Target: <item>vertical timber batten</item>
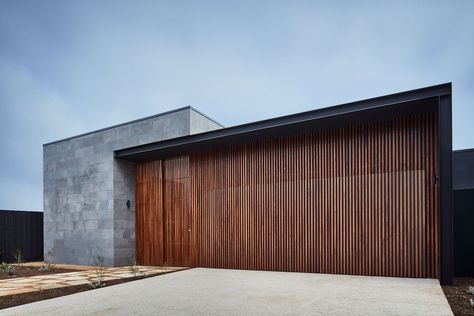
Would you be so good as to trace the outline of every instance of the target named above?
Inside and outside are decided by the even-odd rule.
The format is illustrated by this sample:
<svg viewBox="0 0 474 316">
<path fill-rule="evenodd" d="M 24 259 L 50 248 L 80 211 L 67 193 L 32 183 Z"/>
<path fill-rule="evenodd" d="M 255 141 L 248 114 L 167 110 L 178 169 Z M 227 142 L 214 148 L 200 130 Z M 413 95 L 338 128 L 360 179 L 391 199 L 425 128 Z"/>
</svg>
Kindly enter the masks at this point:
<svg viewBox="0 0 474 316">
<path fill-rule="evenodd" d="M 222 146 L 213 149 L 155 162 L 137 163 L 137 259 L 140 263 L 158 261 L 140 247 L 148 233 L 139 230 L 152 228 L 146 224 L 147 212 L 153 212 L 146 202 L 150 194 L 160 199 L 163 233 L 157 245 L 165 248 L 161 260 L 165 257 L 173 263 L 204 267 L 350 274 L 387 276 L 436 278 L 445 274 L 445 248 L 450 242 L 443 237 L 450 232 L 442 224 L 451 211 L 444 214 L 443 205 L 450 203 L 444 195 L 450 183 L 445 182 L 451 174 L 439 166 L 449 163 L 443 155 L 451 144 L 437 137 L 445 129 L 451 130 L 441 118 L 445 113 L 430 112 L 387 120 L 375 121 L 274 139 Z M 160 166 L 160 177 L 152 177 L 148 174 L 156 171 L 146 167 L 155 163 Z M 433 174 L 440 174 L 440 193 Z M 161 187 L 149 183 L 159 178 Z M 154 195 L 153 190 L 162 190 Z"/>
<path fill-rule="evenodd" d="M 161 183 L 162 179 L 162 164 L 159 160 L 136 165 L 135 174 L 136 183 L 135 186 L 135 197 L 136 205 L 135 209 L 136 253 L 136 259 L 140 264 L 147 265 L 164 265 L 163 248 L 163 220 L 162 187 Z"/>
<path fill-rule="evenodd" d="M 166 229 L 165 214 L 166 212 L 165 207 L 166 199 L 164 198 L 166 193 L 166 188 L 165 169 L 163 161 L 160 161 L 161 173 L 162 177 L 161 178 L 161 183 L 159 184 L 161 187 L 162 198 L 160 202 L 161 202 L 162 210 L 162 224 L 161 228 L 162 232 L 162 264 L 165 265 L 167 264 L 166 251 Z"/>
</svg>

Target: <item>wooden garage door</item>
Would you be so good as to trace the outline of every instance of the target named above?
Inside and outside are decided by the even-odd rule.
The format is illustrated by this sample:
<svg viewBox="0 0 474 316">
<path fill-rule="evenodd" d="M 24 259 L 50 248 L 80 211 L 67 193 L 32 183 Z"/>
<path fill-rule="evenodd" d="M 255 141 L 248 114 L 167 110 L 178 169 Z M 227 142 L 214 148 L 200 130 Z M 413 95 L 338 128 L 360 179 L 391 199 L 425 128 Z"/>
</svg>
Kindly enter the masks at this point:
<svg viewBox="0 0 474 316">
<path fill-rule="evenodd" d="M 437 278 L 439 273 L 438 208 L 439 187 L 436 181 L 438 166 L 437 118 L 435 112 L 413 116 L 252 143 L 228 146 L 210 151 L 195 153 L 165 164 L 165 172 L 180 180 L 164 186 L 167 208 L 177 210 L 165 233 L 164 250 L 177 263 L 207 267 L 392 276 Z M 145 196 L 137 192 L 137 200 Z M 137 191 L 145 190 L 137 185 Z"/>
</svg>

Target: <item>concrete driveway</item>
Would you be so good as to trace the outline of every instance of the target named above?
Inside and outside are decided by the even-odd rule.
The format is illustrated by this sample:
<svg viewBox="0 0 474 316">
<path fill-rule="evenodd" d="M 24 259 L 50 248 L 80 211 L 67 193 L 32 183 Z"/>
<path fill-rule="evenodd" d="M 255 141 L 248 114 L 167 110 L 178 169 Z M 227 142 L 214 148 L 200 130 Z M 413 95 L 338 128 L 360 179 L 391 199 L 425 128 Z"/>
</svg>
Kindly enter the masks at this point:
<svg viewBox="0 0 474 316">
<path fill-rule="evenodd" d="M 281 314 L 331 315 L 453 315 L 437 280 L 352 276 L 317 274 L 208 269 L 197 268 L 114 286 L 80 293 L 12 308 L 0 311 L 0 315 L 155 315 L 159 314 L 172 315 Z"/>
</svg>

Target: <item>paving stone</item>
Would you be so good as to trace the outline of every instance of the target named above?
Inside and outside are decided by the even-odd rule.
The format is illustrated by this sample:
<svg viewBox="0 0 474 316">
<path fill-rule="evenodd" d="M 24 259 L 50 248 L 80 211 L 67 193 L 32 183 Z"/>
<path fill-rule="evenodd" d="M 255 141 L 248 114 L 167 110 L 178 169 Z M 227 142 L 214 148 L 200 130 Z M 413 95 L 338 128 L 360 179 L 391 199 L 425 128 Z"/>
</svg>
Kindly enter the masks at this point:
<svg viewBox="0 0 474 316">
<path fill-rule="evenodd" d="M 32 280 L 24 279 L 20 278 L 22 279 L 18 279 L 10 281 L 12 283 L 30 283 L 31 281 Z"/>
<path fill-rule="evenodd" d="M 31 292 L 36 290 L 32 289 L 33 288 L 17 288 L 19 289 L 15 289 L 8 291 L 4 292 L 6 293 L 2 293 L 1 292 L 2 296 L 9 295 L 13 295 L 25 293 Z"/>
<path fill-rule="evenodd" d="M 80 285 L 83 284 L 87 284 L 89 283 L 88 280 L 79 280 L 77 281 L 71 281 L 65 282 L 70 286 Z"/>
<path fill-rule="evenodd" d="M 80 271 L 78 272 L 74 272 L 58 274 L 52 274 L 46 275 L 4 280 L 0 281 L 0 296 L 24 293 L 41 290 L 85 284 L 97 280 L 97 273 L 92 271 Z M 119 268 L 104 268 L 104 280 L 109 281 L 119 279 L 130 278 L 134 276 L 130 271 L 128 267 L 121 267 Z M 141 273 L 146 273 L 150 275 L 154 271 L 158 274 L 168 271 L 163 269 L 150 267 L 141 267 L 138 276 Z M 172 270 L 176 270 L 174 267 Z"/>
</svg>

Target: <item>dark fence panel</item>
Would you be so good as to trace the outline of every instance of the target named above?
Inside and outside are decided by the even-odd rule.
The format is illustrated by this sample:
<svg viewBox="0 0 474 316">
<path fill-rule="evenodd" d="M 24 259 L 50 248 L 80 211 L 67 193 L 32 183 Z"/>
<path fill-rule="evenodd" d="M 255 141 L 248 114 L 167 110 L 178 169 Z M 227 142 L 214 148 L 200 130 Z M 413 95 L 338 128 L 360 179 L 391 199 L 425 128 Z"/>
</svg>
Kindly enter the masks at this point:
<svg viewBox="0 0 474 316">
<path fill-rule="evenodd" d="M 454 190 L 453 193 L 454 219 L 454 243 L 455 265 L 455 276 L 462 277 L 474 277 L 474 194 L 474 189 L 468 190 Z"/>
<path fill-rule="evenodd" d="M 43 259 L 43 212 L 9 211 L 0 210 L 0 260 L 3 261 L 10 262 L 14 261 L 13 253 L 19 248 L 25 261 L 39 260 Z"/>
<path fill-rule="evenodd" d="M 453 151 L 453 164 L 452 162 L 453 170 L 453 190 L 461 190 L 474 189 L 474 148 L 470 149 L 459 150 Z"/>
</svg>

